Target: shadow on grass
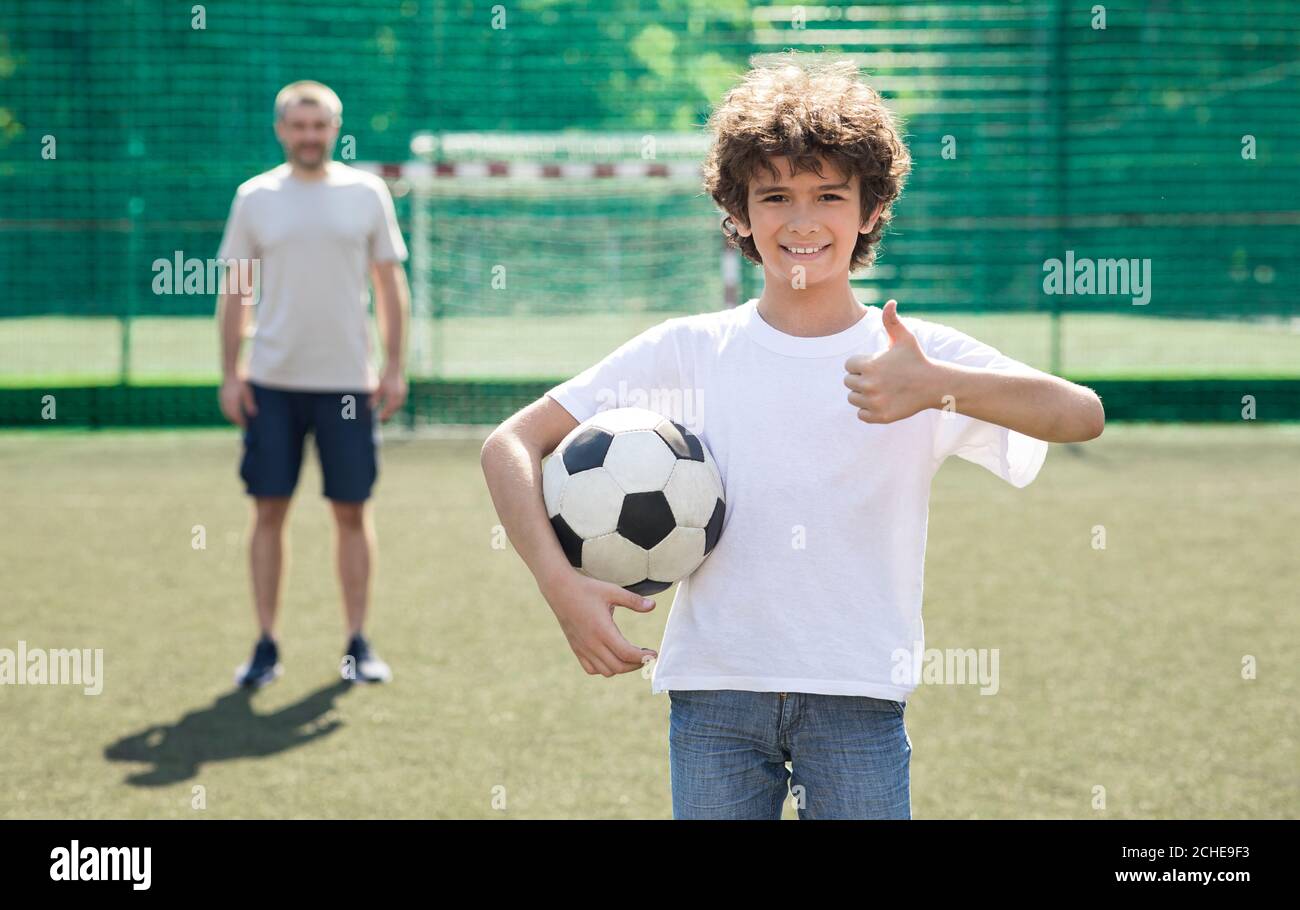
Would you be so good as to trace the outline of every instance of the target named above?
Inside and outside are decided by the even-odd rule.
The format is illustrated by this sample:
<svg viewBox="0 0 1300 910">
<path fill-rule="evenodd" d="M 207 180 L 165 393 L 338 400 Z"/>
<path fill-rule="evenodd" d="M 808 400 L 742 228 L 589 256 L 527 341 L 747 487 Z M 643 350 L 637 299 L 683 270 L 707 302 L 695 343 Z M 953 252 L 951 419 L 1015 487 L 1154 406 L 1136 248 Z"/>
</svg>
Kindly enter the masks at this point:
<svg viewBox="0 0 1300 910">
<path fill-rule="evenodd" d="M 124 783 L 143 787 L 166 786 L 195 777 L 204 764 L 242 758 L 271 756 L 303 745 L 333 732 L 342 725 L 338 720 L 323 721 L 339 696 L 351 689 L 352 683 L 341 680 L 307 696 L 300 701 L 269 714 L 255 714 L 252 705 L 253 690 L 240 688 L 219 697 L 211 706 L 190 712 L 173 725 L 158 724 L 124 737 L 106 747 L 104 754 L 108 760 L 152 764 L 153 768 L 129 776 Z"/>
</svg>

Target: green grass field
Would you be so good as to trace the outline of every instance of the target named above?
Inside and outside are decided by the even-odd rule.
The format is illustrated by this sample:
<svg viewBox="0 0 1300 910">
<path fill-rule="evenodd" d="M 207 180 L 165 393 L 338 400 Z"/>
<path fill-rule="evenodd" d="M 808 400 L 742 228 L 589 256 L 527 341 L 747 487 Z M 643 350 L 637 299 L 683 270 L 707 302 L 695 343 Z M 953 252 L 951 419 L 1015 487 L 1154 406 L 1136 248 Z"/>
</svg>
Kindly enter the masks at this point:
<svg viewBox="0 0 1300 910">
<path fill-rule="evenodd" d="M 391 687 L 348 690 L 335 682 L 343 625 L 329 559 L 329 528 L 310 459 L 292 519 L 290 577 L 281 631 L 286 677 L 254 696 L 234 692 L 230 675 L 253 642 L 242 555 L 247 516 L 235 473 L 237 442 L 231 433 L 42 433 L 0 434 L 0 459 L 9 484 L 2 646 L 104 648 L 104 691 L 92 697 L 71 686 L 14 686 L 2 693 L 7 735 L 0 743 L 0 818 L 363 816 L 630 818 L 668 816 L 667 705 L 637 673 L 610 680 L 583 674 L 519 558 L 490 546 L 495 520 L 479 470 L 477 442 L 390 438 L 385 448 L 376 519 L 382 547 L 372 634 L 397 677 Z M 1294 529 L 1300 517 L 1300 427 L 1167 428 L 1118 425 L 1087 447 L 1053 446 L 1041 477 L 1021 492 L 955 458 L 938 474 L 933 494 L 926 592 L 927 646 L 1000 648 L 1001 691 L 989 698 L 971 686 L 922 686 L 908 705 L 916 818 L 1237 818 L 1300 815 L 1295 710 L 1300 680 Z M 654 615 L 619 614 L 620 627 L 635 644 L 657 646 L 672 598 L 664 592 Z M 1256 656 L 1258 680 L 1240 678 L 1243 655 Z M 1093 525 L 1106 526 L 1106 550 L 1092 550 Z M 1106 811 L 1090 807 L 1096 785 L 1106 788 Z M 203 525 L 208 549 L 192 550 L 195 525 Z M 190 809 L 201 784 L 208 809 Z"/>
<path fill-rule="evenodd" d="M 232 690 L 232 672 L 251 647 L 254 631 L 244 566 L 247 511 L 236 474 L 237 434 L 233 431 L 112 433 L 16 432 L 0 434 L 0 466 L 6 478 L 5 589 L 0 598 L 0 647 L 103 648 L 105 687 L 97 697 L 68 686 L 0 688 L 7 735 L 0 740 L 0 818 L 203 817 L 669 817 L 668 704 L 638 673 L 611 679 L 585 676 L 517 555 L 491 547 L 495 518 L 479 468 L 477 440 L 387 439 L 375 513 L 382 547 L 371 636 L 396 673 L 392 686 L 347 691 L 336 681 L 343 634 L 318 473 L 309 457 L 291 522 L 291 560 L 281 633 L 285 677 L 253 697 Z M 936 477 L 929 530 L 925 616 L 929 647 L 1000 649 L 1000 693 L 982 697 L 975 686 L 921 686 L 908 704 L 914 815 L 919 818 L 1300 817 L 1295 706 L 1300 695 L 1295 529 L 1300 519 L 1300 426 L 1174 427 L 1117 425 L 1084 447 L 1054 446 L 1037 481 L 1020 491 L 955 458 Z M 617 614 L 632 643 L 657 647 L 672 598 L 665 591 L 652 615 Z M 1245 654 L 1258 661 L 1258 679 L 1240 678 Z M 1106 550 L 1091 547 L 1096 525 L 1106 528 Z M 205 528 L 206 550 L 192 548 L 196 524 Z M 1106 788 L 1106 810 L 1091 807 L 1097 786 Z M 200 786 L 207 808 L 191 808 Z"/>
<path fill-rule="evenodd" d="M 1068 314 L 1062 317 L 1062 374 L 1073 378 L 1300 377 L 1300 321 L 1175 320 L 1117 314 Z M 559 378 L 575 374 L 641 331 L 667 318 L 666 314 L 629 312 L 576 316 L 447 318 L 431 326 L 421 322 L 413 328 L 413 351 L 423 343 L 428 353 L 423 371 L 416 353 L 411 356 L 413 372 L 452 378 Z M 0 386 L 23 387 L 117 383 L 121 375 L 124 324 L 116 319 L 42 317 L 0 320 Z M 218 379 L 218 347 L 214 321 L 195 318 L 137 318 L 130 323 L 130 381 L 144 384 L 211 383 Z M 1050 318 L 1035 314 L 959 314 L 918 313 L 919 317 L 947 323 L 1033 366 L 1045 370 L 1051 367 Z"/>
</svg>

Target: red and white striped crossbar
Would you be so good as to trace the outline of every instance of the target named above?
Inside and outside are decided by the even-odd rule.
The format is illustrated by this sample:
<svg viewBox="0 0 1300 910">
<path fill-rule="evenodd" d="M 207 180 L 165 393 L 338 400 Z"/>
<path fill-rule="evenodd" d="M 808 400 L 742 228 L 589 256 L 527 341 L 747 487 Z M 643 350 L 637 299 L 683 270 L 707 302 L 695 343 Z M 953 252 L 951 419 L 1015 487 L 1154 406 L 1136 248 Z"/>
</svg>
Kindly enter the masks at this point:
<svg viewBox="0 0 1300 910">
<path fill-rule="evenodd" d="M 698 162 L 684 161 L 634 161 L 613 162 L 537 162 L 533 161 L 401 162 L 351 162 L 353 166 L 388 179 L 404 178 L 408 180 L 504 178 L 522 180 L 638 178 L 696 180 L 702 176 Z"/>
</svg>

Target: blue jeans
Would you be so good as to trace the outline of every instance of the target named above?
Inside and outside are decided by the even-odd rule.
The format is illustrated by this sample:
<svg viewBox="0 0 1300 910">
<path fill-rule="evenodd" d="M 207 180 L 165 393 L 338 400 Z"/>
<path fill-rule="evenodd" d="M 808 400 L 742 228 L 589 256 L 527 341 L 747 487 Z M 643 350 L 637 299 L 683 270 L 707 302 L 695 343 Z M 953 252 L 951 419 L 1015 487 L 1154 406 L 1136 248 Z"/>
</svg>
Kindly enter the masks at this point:
<svg viewBox="0 0 1300 910">
<path fill-rule="evenodd" d="M 787 791 L 793 796 L 799 819 L 910 819 L 909 771 L 911 744 L 904 725 L 904 703 L 871 697 L 727 690 L 670 690 L 670 722 L 669 743 L 673 814 L 676 819 L 780 819 Z"/>
</svg>

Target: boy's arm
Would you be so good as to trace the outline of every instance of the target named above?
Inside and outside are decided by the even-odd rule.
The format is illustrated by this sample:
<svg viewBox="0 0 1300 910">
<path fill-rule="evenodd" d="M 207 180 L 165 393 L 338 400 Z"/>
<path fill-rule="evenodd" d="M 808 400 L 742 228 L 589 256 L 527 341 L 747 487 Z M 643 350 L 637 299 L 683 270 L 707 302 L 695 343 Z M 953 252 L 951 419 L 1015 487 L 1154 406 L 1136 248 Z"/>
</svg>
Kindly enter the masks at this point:
<svg viewBox="0 0 1300 910">
<path fill-rule="evenodd" d="M 884 307 L 883 324 L 890 337 L 890 349 L 877 355 L 855 355 L 846 361 L 848 401 L 859 409 L 858 417 L 866 423 L 892 423 L 929 408 L 944 408 L 1048 442 L 1082 442 L 1098 437 L 1104 429 L 1105 415 L 1099 397 L 1090 389 L 1028 367 L 1022 372 L 999 371 L 928 360 L 915 337 L 898 317 L 896 302 L 891 300 Z"/>
<path fill-rule="evenodd" d="M 487 439 L 481 451 L 481 463 L 493 502 L 506 534 L 536 579 L 539 589 L 551 607 L 586 673 L 610 676 L 639 669 L 648 657 L 658 657 L 655 651 L 630 645 L 613 622 L 612 605 L 621 605 L 642 613 L 652 611 L 655 602 L 620 587 L 582 574 L 570 565 L 549 522 L 542 493 L 541 462 L 579 422 L 554 400 L 545 395 L 500 425 Z"/>
<path fill-rule="evenodd" d="M 1044 441 L 1062 443 L 1088 441 L 1101 435 L 1105 421 L 1104 410 L 1098 396 L 1091 390 L 1050 374 L 1035 370 L 1020 374 L 934 362 L 936 399 L 942 401 L 944 396 L 952 395 L 953 409 L 959 413 L 1007 428 Z"/>
</svg>

